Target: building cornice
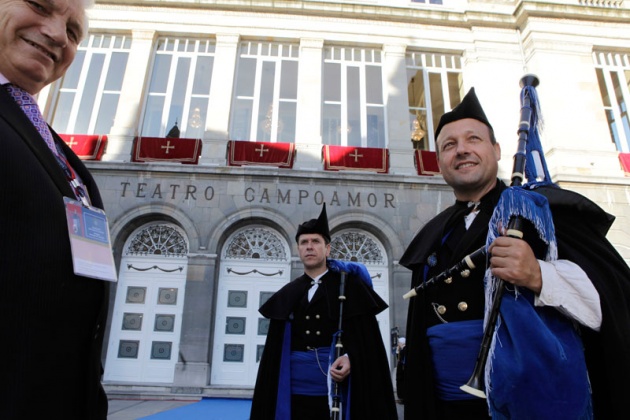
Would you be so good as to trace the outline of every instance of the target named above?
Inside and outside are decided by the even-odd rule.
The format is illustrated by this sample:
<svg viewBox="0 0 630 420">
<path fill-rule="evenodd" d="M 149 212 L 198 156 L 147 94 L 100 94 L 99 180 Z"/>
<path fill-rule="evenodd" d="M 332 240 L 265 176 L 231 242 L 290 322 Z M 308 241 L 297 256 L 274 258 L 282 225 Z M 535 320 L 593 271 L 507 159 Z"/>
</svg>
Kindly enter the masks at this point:
<svg viewBox="0 0 630 420">
<path fill-rule="evenodd" d="M 626 8 L 623 1 L 605 0 L 542 1 L 536 0 L 512 1 L 445 1 L 446 5 L 434 5 L 426 4 L 402 6 L 398 4 L 369 4 L 358 2 L 254 0 L 96 0 L 96 7 L 107 9 L 147 10 L 178 9 L 182 11 L 189 9 L 192 14 L 200 11 L 257 15 L 296 15 L 318 18 L 376 21 L 388 23 L 446 26 L 463 28 L 482 27 L 507 28 L 512 29 L 522 28 L 530 18 L 541 18 L 614 23 L 626 23 L 630 21 L 630 8 Z M 172 22 L 178 24 L 186 22 Z"/>
</svg>

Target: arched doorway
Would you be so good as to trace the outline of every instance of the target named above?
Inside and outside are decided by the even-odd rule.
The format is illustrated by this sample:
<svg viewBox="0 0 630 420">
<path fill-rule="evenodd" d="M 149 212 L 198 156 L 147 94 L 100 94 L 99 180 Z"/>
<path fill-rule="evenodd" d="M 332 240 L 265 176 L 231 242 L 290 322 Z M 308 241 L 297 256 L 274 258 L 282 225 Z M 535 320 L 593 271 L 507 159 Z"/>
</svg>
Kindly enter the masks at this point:
<svg viewBox="0 0 630 420">
<path fill-rule="evenodd" d="M 374 289 L 385 302 L 389 303 L 389 274 L 387 257 L 384 248 L 378 239 L 366 231 L 354 229 L 346 229 L 332 234 L 330 258 L 347 261 L 352 261 L 362 263 L 365 265 L 372 279 Z M 388 309 L 377 315 L 380 330 L 386 350 L 390 351 L 390 315 Z"/>
<path fill-rule="evenodd" d="M 290 281 L 290 249 L 287 243 L 278 232 L 266 226 L 249 226 L 234 233 L 227 241 L 221 254 L 220 271 L 218 285 L 213 348 L 211 384 L 218 385 L 253 386 L 256 379 L 260 357 L 264 346 L 269 323 L 258 311 L 259 307 L 274 293 Z"/>
<path fill-rule="evenodd" d="M 113 382 L 158 383 L 173 383 L 175 364 L 178 360 L 182 316 L 184 302 L 187 267 L 188 242 L 184 232 L 177 226 L 162 222 L 154 222 L 141 227 L 131 234 L 124 247 L 113 314 L 105 368 L 104 380 Z"/>
</svg>

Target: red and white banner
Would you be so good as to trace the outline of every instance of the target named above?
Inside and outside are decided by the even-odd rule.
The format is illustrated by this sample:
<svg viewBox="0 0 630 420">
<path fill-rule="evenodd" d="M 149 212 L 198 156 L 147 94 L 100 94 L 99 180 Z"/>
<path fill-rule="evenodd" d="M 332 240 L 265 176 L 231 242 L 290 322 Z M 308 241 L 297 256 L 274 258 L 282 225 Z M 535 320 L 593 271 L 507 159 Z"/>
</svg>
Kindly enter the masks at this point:
<svg viewBox="0 0 630 420">
<path fill-rule="evenodd" d="M 229 166 L 257 165 L 268 166 L 272 166 L 280 168 L 292 168 L 295 156 L 295 143 L 289 143 L 263 142 L 241 141 L 230 140 L 227 146 L 227 158 Z"/>
<path fill-rule="evenodd" d="M 436 152 L 423 150 L 415 150 L 414 160 L 418 175 L 429 176 L 436 175 L 440 174 L 440 170 L 438 166 Z"/>
<path fill-rule="evenodd" d="M 202 150 L 202 139 L 175 138 L 139 137 L 134 139 L 134 144 L 132 154 L 132 162 L 178 162 L 186 164 L 197 164 Z"/>
<path fill-rule="evenodd" d="M 101 160 L 102 156 L 104 153 L 107 140 L 107 135 L 87 135 L 65 134 L 58 134 L 62 139 L 73 151 L 81 160 Z"/>
<path fill-rule="evenodd" d="M 388 149 L 376 148 L 371 148 L 348 146 L 340 146 L 324 145 L 322 150 L 324 166 L 324 169 L 334 171 L 342 170 L 369 171 L 379 173 L 388 173 L 389 161 Z"/>
<path fill-rule="evenodd" d="M 630 153 L 619 153 L 619 158 L 621 165 L 622 168 L 626 176 L 630 176 Z"/>
</svg>

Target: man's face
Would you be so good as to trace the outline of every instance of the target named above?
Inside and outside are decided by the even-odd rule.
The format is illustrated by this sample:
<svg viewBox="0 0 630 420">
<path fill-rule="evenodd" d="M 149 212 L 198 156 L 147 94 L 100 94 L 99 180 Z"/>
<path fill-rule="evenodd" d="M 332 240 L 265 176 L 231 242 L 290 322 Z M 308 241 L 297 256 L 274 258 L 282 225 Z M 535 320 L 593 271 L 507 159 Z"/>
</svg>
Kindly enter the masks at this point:
<svg viewBox="0 0 630 420">
<path fill-rule="evenodd" d="M 442 174 L 445 180 L 454 190 L 457 199 L 465 201 L 477 201 L 494 187 L 498 171 L 498 162 L 500 158 L 500 147 L 498 143 L 492 144 L 489 127 L 475 119 L 462 119 L 445 125 L 440 132 L 436 143 L 438 154 L 438 163 Z"/>
<path fill-rule="evenodd" d="M 303 234 L 299 236 L 298 243 L 298 250 L 300 258 L 304 265 L 306 270 L 314 270 L 323 269 L 326 265 L 326 259 L 330 252 L 330 244 L 327 245 L 322 235 L 318 234 Z"/>
<path fill-rule="evenodd" d="M 44 87 L 61 77 L 73 61 L 86 24 L 83 0 L 0 0 L 0 72 L 12 83 L 21 87 L 31 94 L 36 94 Z"/>
</svg>

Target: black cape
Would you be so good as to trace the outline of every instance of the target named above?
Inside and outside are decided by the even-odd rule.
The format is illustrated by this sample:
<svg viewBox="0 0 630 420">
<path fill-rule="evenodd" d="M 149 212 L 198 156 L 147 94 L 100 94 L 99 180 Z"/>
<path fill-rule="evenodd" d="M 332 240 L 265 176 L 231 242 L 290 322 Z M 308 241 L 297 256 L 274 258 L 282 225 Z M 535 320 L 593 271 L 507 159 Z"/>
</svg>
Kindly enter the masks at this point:
<svg viewBox="0 0 630 420">
<path fill-rule="evenodd" d="M 547 197 L 553 217 L 558 245 L 558 258 L 569 260 L 579 265 L 586 273 L 599 294 L 602 312 L 602 324 L 599 333 L 581 326 L 581 331 L 592 389 L 595 418 L 626 418 L 626 397 L 630 392 L 630 336 L 630 268 L 605 236 L 615 219 L 593 202 L 577 193 L 552 186 L 538 187 L 535 191 Z M 409 305 L 407 329 L 407 363 L 405 371 L 406 394 L 418 397 L 405 400 L 405 419 L 430 419 L 436 417 L 435 412 L 432 370 L 423 319 L 422 296 L 421 292 Z M 453 205 L 428 222 L 414 239 L 401 259 L 400 264 L 412 270 L 412 288 L 420 282 L 426 258 L 440 242 L 443 225 L 455 210 Z M 478 248 L 478 243 L 468 248 L 470 253 Z M 454 255 L 455 263 L 461 259 L 465 255 Z M 540 378 L 544 381 L 544 371 Z"/>
<path fill-rule="evenodd" d="M 386 309 L 387 305 L 373 290 L 357 277 L 351 275 L 347 277 L 345 292 L 346 298 L 343 311 L 344 324 L 342 338 L 345 352 L 349 355 L 351 363 L 351 406 L 350 410 L 352 419 L 397 419 L 397 414 L 387 356 L 375 315 Z M 278 389 L 280 360 L 285 326 L 290 321 L 293 310 L 307 292 L 311 285 L 309 276 L 303 275 L 285 286 L 272 296 L 259 310 L 261 314 L 271 320 L 264 351 L 261 359 L 252 404 L 250 420 L 275 419 L 276 403 Z M 339 273 L 329 271 L 321 280 L 320 288 L 324 287 L 331 319 L 339 319 Z"/>
</svg>

